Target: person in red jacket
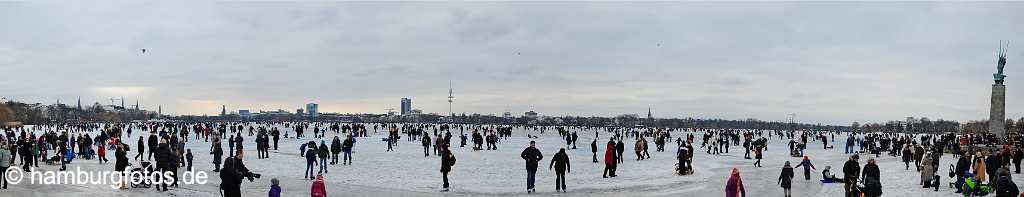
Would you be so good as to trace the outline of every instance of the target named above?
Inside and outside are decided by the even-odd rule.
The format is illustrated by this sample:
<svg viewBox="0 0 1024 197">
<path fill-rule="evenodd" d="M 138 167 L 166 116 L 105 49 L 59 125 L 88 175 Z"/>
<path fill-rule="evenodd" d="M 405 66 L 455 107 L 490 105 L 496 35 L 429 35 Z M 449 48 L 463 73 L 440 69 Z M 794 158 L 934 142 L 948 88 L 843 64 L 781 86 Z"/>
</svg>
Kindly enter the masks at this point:
<svg viewBox="0 0 1024 197">
<path fill-rule="evenodd" d="M 324 180 L 322 174 L 318 174 L 312 184 L 311 189 L 311 197 L 326 197 L 326 190 Z"/>
<path fill-rule="evenodd" d="M 731 177 L 729 178 L 725 189 L 726 197 L 745 197 L 745 190 L 741 179 L 739 174 L 738 169 L 734 168 L 732 170 Z"/>
<path fill-rule="evenodd" d="M 106 158 L 106 150 L 105 146 L 101 143 L 98 143 L 97 146 L 98 146 L 97 150 L 98 160 L 100 164 L 104 163 L 105 162 L 109 162 Z"/>
<path fill-rule="evenodd" d="M 606 146 L 605 159 L 604 161 L 606 165 L 603 176 L 604 178 L 612 177 L 616 177 L 615 172 L 617 164 L 617 156 L 615 150 L 615 143 L 612 137 Z"/>
</svg>

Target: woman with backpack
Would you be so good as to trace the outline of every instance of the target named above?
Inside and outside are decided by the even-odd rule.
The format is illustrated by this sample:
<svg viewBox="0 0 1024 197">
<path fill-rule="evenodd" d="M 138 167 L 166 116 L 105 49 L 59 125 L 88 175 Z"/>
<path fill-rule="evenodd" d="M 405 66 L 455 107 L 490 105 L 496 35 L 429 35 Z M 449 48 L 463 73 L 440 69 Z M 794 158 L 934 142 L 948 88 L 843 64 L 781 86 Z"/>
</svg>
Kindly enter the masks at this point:
<svg viewBox="0 0 1024 197">
<path fill-rule="evenodd" d="M 440 150 L 441 156 L 441 167 L 440 171 L 443 177 L 443 191 L 449 191 L 448 173 L 450 172 L 453 165 L 455 164 L 456 160 L 455 156 L 451 152 L 448 148 L 443 148 Z"/>
</svg>

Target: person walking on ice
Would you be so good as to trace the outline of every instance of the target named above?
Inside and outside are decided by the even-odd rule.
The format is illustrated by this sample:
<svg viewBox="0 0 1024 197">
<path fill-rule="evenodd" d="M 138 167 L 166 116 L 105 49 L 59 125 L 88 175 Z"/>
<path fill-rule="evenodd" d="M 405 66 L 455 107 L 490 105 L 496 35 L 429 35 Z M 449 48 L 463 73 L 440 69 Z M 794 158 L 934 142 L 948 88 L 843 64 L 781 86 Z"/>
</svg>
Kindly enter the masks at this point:
<svg viewBox="0 0 1024 197">
<path fill-rule="evenodd" d="M 565 152 L 565 148 L 561 148 L 559 152 L 554 155 L 549 166 L 549 170 L 553 167 L 556 173 L 556 191 L 566 192 L 565 174 L 570 172 L 570 164 L 568 156 Z"/>
<path fill-rule="evenodd" d="M 778 180 L 778 184 L 783 188 L 784 192 L 784 196 L 788 197 L 792 196 L 791 195 L 792 180 L 794 176 L 793 168 L 790 163 L 789 161 L 786 161 L 783 167 L 779 177 Z"/>
<path fill-rule="evenodd" d="M 526 161 L 527 179 L 527 189 L 528 193 L 535 192 L 535 175 L 537 170 L 538 162 L 543 159 L 543 155 L 535 146 L 535 141 L 531 141 L 528 147 L 521 153 L 521 157 Z"/>
<path fill-rule="evenodd" d="M 745 190 L 738 170 L 739 169 L 733 168 L 730 177 L 727 182 L 725 189 L 726 197 L 745 197 Z"/>
</svg>

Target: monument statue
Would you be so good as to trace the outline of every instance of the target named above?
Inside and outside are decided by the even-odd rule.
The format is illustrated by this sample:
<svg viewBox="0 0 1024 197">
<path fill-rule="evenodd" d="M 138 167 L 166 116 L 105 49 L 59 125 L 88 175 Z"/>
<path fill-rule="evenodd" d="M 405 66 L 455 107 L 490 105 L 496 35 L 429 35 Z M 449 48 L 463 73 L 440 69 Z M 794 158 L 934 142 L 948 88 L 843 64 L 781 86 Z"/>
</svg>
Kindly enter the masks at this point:
<svg viewBox="0 0 1024 197">
<path fill-rule="evenodd" d="M 1006 62 L 1006 49 L 1008 46 L 1009 42 L 1008 41 L 1004 47 L 1004 45 L 1002 41 L 1000 41 L 1000 46 L 998 54 L 997 73 L 993 74 L 994 80 L 997 84 L 1002 84 L 1006 76 L 1006 75 L 1003 74 L 1003 70 L 1005 66 Z"/>
<path fill-rule="evenodd" d="M 991 104 L 988 131 L 993 134 L 1002 138 L 1008 137 L 1006 128 L 1005 127 L 1005 89 L 1004 80 L 1006 76 L 1002 73 L 1005 66 L 1006 60 L 1006 50 L 1008 43 L 1005 46 L 1001 40 L 998 55 L 997 73 L 993 74 L 994 80 L 994 84 L 992 85 Z"/>
</svg>

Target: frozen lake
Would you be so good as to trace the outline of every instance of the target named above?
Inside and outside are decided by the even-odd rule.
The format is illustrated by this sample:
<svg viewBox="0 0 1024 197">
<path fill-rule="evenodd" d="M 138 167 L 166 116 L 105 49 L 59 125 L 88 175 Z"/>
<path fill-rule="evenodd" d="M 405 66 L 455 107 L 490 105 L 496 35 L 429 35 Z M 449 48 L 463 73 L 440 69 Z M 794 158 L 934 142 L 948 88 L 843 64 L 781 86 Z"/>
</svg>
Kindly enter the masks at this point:
<svg viewBox="0 0 1024 197">
<path fill-rule="evenodd" d="M 788 140 L 771 139 L 760 168 L 753 167 L 754 160 L 743 159 L 742 146 L 732 146 L 729 154 L 707 155 L 700 147 L 700 135 L 696 135 L 694 145 L 698 150 L 694 157 L 695 175 L 679 176 L 673 174 L 675 142 L 667 142 L 666 152 L 655 152 L 653 139 L 649 139 L 651 159 L 637 161 L 632 151 L 633 139 L 626 139 L 625 163 L 619 164 L 616 178 L 602 178 L 603 162 L 593 163 L 590 144 L 594 137 L 594 131 L 579 131 L 578 149 L 567 150 L 572 167 L 566 181 L 569 193 L 554 193 L 554 172 L 547 169 L 551 156 L 566 145 L 554 130 L 541 135 L 539 131 L 515 129 L 512 137 L 499 143 L 496 151 L 473 151 L 469 146 L 458 148 L 458 129 L 454 129 L 452 149 L 458 161 L 450 174 L 451 192 L 441 192 L 440 160 L 437 156 L 424 157 L 420 141 L 407 141 L 405 134 L 394 152 L 387 152 L 385 143 L 381 139 L 387 134 L 382 130 L 374 134 L 371 128 L 370 137 L 359 138 L 354 147 L 354 165 L 331 165 L 326 176 L 328 196 L 526 196 L 525 163 L 519 156 L 530 140 L 527 135 L 540 135 L 536 145 L 545 156 L 537 175 L 537 195 L 548 196 L 724 196 L 724 187 L 731 169 L 738 168 L 749 196 L 782 196 L 782 190 L 776 183 L 784 161 L 789 161 L 796 165 L 800 158 L 788 156 Z M 122 190 L 110 189 L 108 185 L 32 185 L 24 183 L 10 186 L 8 190 L 0 190 L 0 196 L 220 196 L 218 189 L 219 179 L 214 172 L 208 142 L 192 140 L 185 146 L 195 153 L 194 168 L 211 173 L 210 182 L 204 185 L 183 185 L 164 193 L 145 188 Z M 299 155 L 299 145 L 312 139 L 281 139 L 279 151 L 271 150 L 270 159 L 256 159 L 254 137 L 245 136 L 246 165 L 253 171 L 264 175 L 254 182 L 245 181 L 242 185 L 243 196 L 267 196 L 271 178 L 279 178 L 284 196 L 309 196 L 311 181 L 302 178 L 306 160 Z M 842 184 L 820 184 L 820 170 L 831 165 L 833 173 L 841 175 L 842 164 L 847 160 L 841 145 L 835 149 L 821 150 L 821 142 L 811 141 L 806 152 L 818 170 L 813 172 L 811 181 L 803 181 L 802 169 L 797 169 L 793 184 L 793 196 L 842 196 Z M 960 196 L 946 186 L 935 192 L 917 186 L 920 175 L 913 167 L 905 171 L 900 158 L 883 155 L 877 159 L 881 170 L 884 196 Z M 113 170 L 113 151 L 107 156 L 111 163 L 99 165 L 96 160 L 76 160 L 69 168 L 80 167 L 85 170 Z M 943 183 L 948 182 L 948 167 L 955 159 L 948 154 L 942 157 L 938 173 Z M 598 158 L 603 160 L 604 145 L 611 135 L 602 131 L 598 143 Z M 131 146 L 130 159 L 135 155 L 138 131 L 126 142 Z M 44 171 L 56 171 L 60 166 L 40 165 Z M 862 166 L 870 156 L 862 154 L 860 162 Z M 329 143 L 335 134 L 330 131 L 325 139 Z M 280 125 L 282 132 L 294 133 Z M 676 131 L 672 137 L 684 136 Z M 1015 182 L 1020 183 L 1021 179 L 1015 175 Z"/>
</svg>

